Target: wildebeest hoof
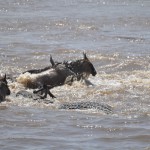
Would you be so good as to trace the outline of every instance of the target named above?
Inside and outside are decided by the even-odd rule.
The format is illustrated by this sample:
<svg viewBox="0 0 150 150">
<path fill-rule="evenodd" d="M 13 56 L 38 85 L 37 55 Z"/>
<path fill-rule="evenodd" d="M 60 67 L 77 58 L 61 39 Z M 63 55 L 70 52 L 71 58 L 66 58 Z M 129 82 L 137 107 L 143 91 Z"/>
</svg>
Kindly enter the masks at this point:
<svg viewBox="0 0 150 150">
<path fill-rule="evenodd" d="M 55 98 L 57 98 L 49 91 L 48 93 L 50 97 Z"/>
<path fill-rule="evenodd" d="M 47 98 L 47 96 L 40 96 L 41 99 L 43 99 Z M 53 95 L 50 95 L 50 97 L 55 98 L 57 98 Z"/>
<path fill-rule="evenodd" d="M 54 96 L 52 96 L 52 98 L 57 98 Z"/>
<path fill-rule="evenodd" d="M 33 93 L 36 94 L 39 92 L 35 90 L 34 89 Z"/>
<path fill-rule="evenodd" d="M 42 99 L 48 98 L 45 96 L 40 96 L 41 100 Z"/>
</svg>

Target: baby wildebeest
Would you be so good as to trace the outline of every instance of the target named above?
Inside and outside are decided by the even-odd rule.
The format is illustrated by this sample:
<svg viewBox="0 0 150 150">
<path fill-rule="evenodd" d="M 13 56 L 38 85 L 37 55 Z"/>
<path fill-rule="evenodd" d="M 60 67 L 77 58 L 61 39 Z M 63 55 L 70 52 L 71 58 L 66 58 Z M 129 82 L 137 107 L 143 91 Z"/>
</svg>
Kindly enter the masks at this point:
<svg viewBox="0 0 150 150">
<path fill-rule="evenodd" d="M 44 92 L 44 96 L 40 98 L 46 98 L 48 93 L 52 98 L 56 98 L 55 97 L 49 90 L 57 86 L 60 86 L 65 84 L 66 83 L 66 79 L 68 82 L 73 82 L 76 78 L 76 76 L 74 72 L 73 72 L 69 69 L 63 64 L 56 64 L 53 60 L 51 56 L 51 58 L 52 68 L 45 70 L 39 73 L 33 74 L 31 74 L 27 72 L 25 74 L 21 74 L 17 79 L 18 82 L 23 84 L 24 86 L 28 88 L 32 88 L 34 89 L 38 88 L 40 90 L 34 91 L 34 93 L 43 92 Z M 67 79 L 68 77 L 70 80 Z M 41 90 L 40 88 L 41 86 Z"/>
<path fill-rule="evenodd" d="M 4 101 L 6 96 L 9 95 L 10 95 L 10 90 L 7 84 L 6 75 L 5 73 L 5 76 L 1 78 L 0 79 L 0 102 Z"/>
</svg>

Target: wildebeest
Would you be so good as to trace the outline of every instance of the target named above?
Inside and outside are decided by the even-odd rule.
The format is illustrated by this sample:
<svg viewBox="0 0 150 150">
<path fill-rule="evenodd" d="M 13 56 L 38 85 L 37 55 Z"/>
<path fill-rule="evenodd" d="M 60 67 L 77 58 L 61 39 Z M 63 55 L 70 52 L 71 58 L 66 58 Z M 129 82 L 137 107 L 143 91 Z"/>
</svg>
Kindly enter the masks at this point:
<svg viewBox="0 0 150 150">
<path fill-rule="evenodd" d="M 93 77 L 94 76 L 97 74 L 96 70 L 93 65 L 87 57 L 85 52 L 84 54 L 83 52 L 83 59 L 81 59 L 74 61 L 68 61 L 60 62 L 56 62 L 56 64 L 63 64 L 77 75 L 79 75 L 81 80 L 81 78 L 83 79 L 87 79 L 91 73 Z M 28 72 L 32 74 L 37 74 L 50 69 L 51 67 L 51 66 L 47 66 L 49 67 L 46 67 L 42 69 L 35 69 L 29 70 L 25 72 L 24 73 Z M 55 64 L 52 64 L 54 62 L 51 60 L 51 56 L 50 59 L 50 61 L 52 65 L 53 66 Z"/>
<path fill-rule="evenodd" d="M 94 77 L 97 73 L 92 63 L 90 62 L 85 53 L 83 53 L 83 59 L 78 60 L 69 62 L 70 61 L 58 62 L 54 62 L 51 56 L 50 57 L 50 61 L 52 66 L 49 66 L 42 69 L 37 69 L 29 70 L 23 73 L 23 74 L 27 74 L 27 76 L 25 80 L 20 78 L 19 79 L 23 80 L 19 83 L 23 83 L 26 87 L 31 88 L 37 88 L 42 87 L 38 90 L 33 92 L 36 93 L 40 91 L 44 91 L 45 95 L 44 94 L 43 98 L 47 98 L 46 97 L 48 93 L 52 98 L 56 97 L 48 90 L 56 86 L 62 85 L 67 82 L 69 84 L 73 82 L 76 76 L 77 81 L 78 80 L 82 79 L 86 80 L 91 73 Z"/>
<path fill-rule="evenodd" d="M 9 93 L 11 93 L 9 88 L 7 84 L 6 75 L 5 73 L 5 76 L 0 78 L 0 102 L 4 101 L 6 96 L 9 95 L 11 94 Z"/>
<path fill-rule="evenodd" d="M 55 97 L 50 91 L 50 89 L 54 88 L 54 87 L 63 85 L 67 82 L 73 82 L 76 78 L 76 76 L 74 72 L 73 72 L 63 64 L 55 63 L 51 56 L 50 62 L 51 60 L 52 68 L 45 70 L 39 73 L 33 74 L 26 72 L 25 74 L 21 74 L 17 79 L 17 81 L 25 86 L 25 87 L 34 89 L 38 88 L 40 90 L 34 91 L 34 93 L 43 92 L 44 92 L 44 96 L 40 98 L 46 98 L 48 93 L 51 96 L 49 97 L 55 98 Z M 69 77 L 69 81 L 68 79 Z"/>
</svg>

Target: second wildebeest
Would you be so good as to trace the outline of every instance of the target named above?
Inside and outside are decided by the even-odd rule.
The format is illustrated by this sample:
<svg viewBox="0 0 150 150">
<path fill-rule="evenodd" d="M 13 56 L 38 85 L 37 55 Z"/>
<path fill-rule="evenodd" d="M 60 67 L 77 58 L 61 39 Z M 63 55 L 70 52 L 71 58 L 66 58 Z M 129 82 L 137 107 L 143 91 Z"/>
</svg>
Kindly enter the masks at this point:
<svg viewBox="0 0 150 150">
<path fill-rule="evenodd" d="M 56 98 L 55 97 L 49 90 L 55 87 L 63 85 L 66 83 L 66 79 L 68 83 L 69 82 L 73 82 L 74 79 L 75 81 L 76 76 L 74 72 L 73 72 L 63 64 L 59 64 L 54 62 L 52 58 L 52 56 L 50 60 L 52 64 L 52 68 L 45 70 L 39 73 L 33 74 L 26 72 L 25 74 L 21 74 L 17 79 L 17 81 L 25 86 L 25 87 L 35 89 L 40 89 L 36 91 L 34 91 L 34 93 L 38 93 L 40 91 L 44 92 L 44 96 L 40 98 L 46 98 L 48 93 L 52 98 Z M 69 78 L 70 80 L 67 79 Z"/>
<path fill-rule="evenodd" d="M 4 101 L 6 96 L 9 95 L 11 94 L 9 93 L 11 93 L 9 88 L 7 84 L 6 75 L 6 73 L 4 77 L 0 77 L 0 102 Z"/>
<path fill-rule="evenodd" d="M 85 52 L 84 54 L 83 52 L 83 59 L 75 60 L 77 61 L 71 61 L 69 62 L 67 61 L 63 63 L 66 65 L 67 69 L 68 68 L 72 71 L 77 75 L 79 74 L 83 77 L 81 78 L 88 78 L 90 74 L 93 76 L 95 76 L 97 74 L 96 70 L 93 65 L 87 57 Z"/>
</svg>

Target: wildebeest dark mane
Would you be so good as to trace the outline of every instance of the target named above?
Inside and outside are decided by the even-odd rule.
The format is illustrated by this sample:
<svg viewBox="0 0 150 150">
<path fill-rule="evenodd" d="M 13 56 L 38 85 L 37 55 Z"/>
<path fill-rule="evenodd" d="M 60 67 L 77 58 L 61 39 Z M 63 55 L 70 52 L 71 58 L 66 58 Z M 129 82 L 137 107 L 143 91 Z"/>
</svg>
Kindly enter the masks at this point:
<svg viewBox="0 0 150 150">
<path fill-rule="evenodd" d="M 31 73 L 32 74 L 38 74 L 48 70 L 54 67 L 52 66 L 47 66 L 47 67 L 40 69 L 33 69 L 23 72 L 23 74 L 27 72 Z M 56 62 L 55 67 L 60 64 L 62 64 L 60 62 Z"/>
<path fill-rule="evenodd" d="M 81 73 L 81 68 L 82 70 L 81 65 L 82 64 L 84 60 L 77 60 L 75 61 L 65 61 L 63 62 L 67 68 L 68 68 L 77 74 L 80 73 Z"/>
<path fill-rule="evenodd" d="M 51 66 L 46 67 L 41 69 L 34 69 L 28 70 L 24 72 L 23 73 L 23 74 L 27 72 L 31 74 L 38 74 L 48 70 L 52 68 L 56 68 L 59 64 L 63 64 L 62 63 L 56 62 L 55 63 L 51 55 L 50 56 L 50 60 Z"/>
<path fill-rule="evenodd" d="M 31 73 L 32 74 L 36 74 L 46 71 L 52 67 L 50 66 L 40 69 L 34 69 L 28 70 L 24 72 L 23 73 L 23 74 L 27 72 Z"/>
</svg>

